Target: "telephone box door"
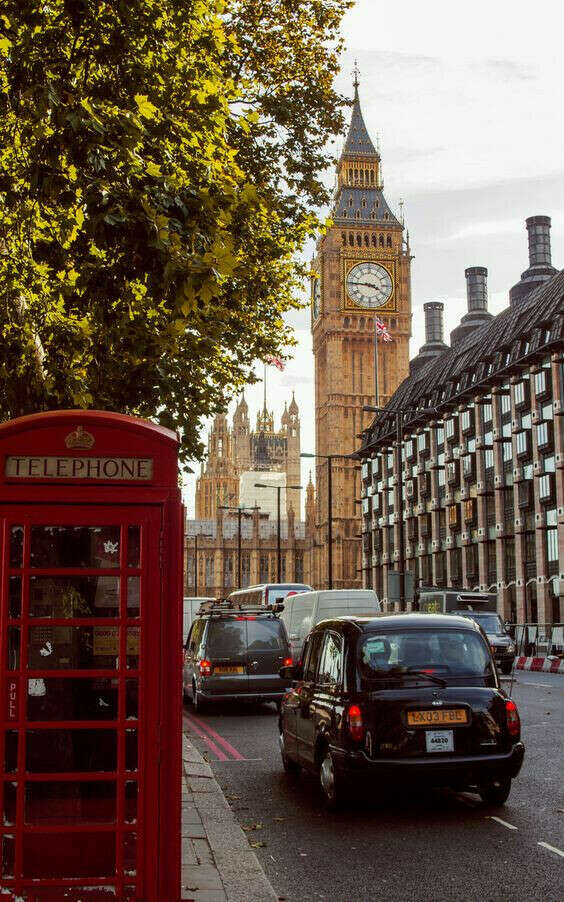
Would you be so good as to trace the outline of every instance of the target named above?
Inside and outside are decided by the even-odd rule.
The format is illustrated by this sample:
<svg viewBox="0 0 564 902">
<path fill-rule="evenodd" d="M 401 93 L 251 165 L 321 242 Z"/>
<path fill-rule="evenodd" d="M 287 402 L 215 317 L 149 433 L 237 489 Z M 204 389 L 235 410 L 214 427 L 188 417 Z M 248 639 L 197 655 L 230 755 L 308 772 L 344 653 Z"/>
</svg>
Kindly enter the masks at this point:
<svg viewBox="0 0 564 902">
<path fill-rule="evenodd" d="M 3 763 L 0 785 L 0 887 L 31 902 L 58 900 L 157 899 L 159 830 L 159 746 L 154 727 L 159 722 L 161 645 L 159 553 L 162 509 L 158 506 L 37 505 L 4 507 L 2 522 L 3 570 L 0 604 L 0 684 L 4 692 L 0 714 L 0 759 Z"/>
</svg>

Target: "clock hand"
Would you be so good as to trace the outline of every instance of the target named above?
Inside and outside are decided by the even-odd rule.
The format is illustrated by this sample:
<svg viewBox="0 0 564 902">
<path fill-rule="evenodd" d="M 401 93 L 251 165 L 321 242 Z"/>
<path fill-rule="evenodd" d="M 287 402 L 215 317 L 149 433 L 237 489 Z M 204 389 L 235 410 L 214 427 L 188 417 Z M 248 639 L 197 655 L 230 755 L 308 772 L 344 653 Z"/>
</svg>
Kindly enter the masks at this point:
<svg viewBox="0 0 564 902">
<path fill-rule="evenodd" d="M 379 286 L 378 285 L 374 283 L 362 282 L 357 282 L 353 284 L 355 284 L 361 286 L 369 287 L 374 288 L 378 288 Z"/>
</svg>

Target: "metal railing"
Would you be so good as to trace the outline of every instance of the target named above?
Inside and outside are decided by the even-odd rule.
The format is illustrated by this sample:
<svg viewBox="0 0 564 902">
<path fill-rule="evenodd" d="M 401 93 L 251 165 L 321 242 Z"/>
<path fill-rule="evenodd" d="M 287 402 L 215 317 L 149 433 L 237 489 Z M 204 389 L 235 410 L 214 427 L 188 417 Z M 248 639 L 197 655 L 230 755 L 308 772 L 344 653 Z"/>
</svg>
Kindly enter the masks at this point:
<svg viewBox="0 0 564 902">
<path fill-rule="evenodd" d="M 515 640 L 517 656 L 538 657 L 543 657 L 551 655 L 564 656 L 564 624 L 560 623 L 545 624 L 531 623 L 523 623 L 519 624 L 510 624 L 508 628 L 510 633 Z"/>
</svg>

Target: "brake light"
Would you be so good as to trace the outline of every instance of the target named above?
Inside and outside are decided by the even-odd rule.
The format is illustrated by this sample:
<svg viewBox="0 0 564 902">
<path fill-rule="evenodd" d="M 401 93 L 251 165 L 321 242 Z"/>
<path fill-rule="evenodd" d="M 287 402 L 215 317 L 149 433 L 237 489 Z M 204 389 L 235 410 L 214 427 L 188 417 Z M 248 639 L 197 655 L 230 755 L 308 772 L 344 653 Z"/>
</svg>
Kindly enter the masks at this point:
<svg viewBox="0 0 564 902">
<path fill-rule="evenodd" d="M 199 663 L 199 667 L 200 675 L 211 675 L 212 671 L 212 663 L 206 659 L 202 659 Z"/>
<path fill-rule="evenodd" d="M 348 729 L 351 739 L 358 742 L 362 741 L 364 737 L 364 728 L 361 708 L 357 705 L 351 705 L 348 711 Z"/>
<path fill-rule="evenodd" d="M 288 657 L 284 659 L 282 667 L 288 667 L 292 666 L 293 662 L 291 657 Z"/>
<path fill-rule="evenodd" d="M 506 710 L 506 720 L 508 732 L 511 737 L 518 740 L 520 737 L 520 719 L 516 703 L 509 699 L 505 702 Z"/>
</svg>

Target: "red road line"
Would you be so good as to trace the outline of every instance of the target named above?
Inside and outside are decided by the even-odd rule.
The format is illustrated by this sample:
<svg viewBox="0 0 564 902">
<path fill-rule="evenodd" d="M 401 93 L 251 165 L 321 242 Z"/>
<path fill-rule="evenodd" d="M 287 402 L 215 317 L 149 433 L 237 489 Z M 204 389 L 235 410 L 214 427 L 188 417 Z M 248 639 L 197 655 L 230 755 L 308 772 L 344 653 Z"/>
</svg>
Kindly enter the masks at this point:
<svg viewBox="0 0 564 902">
<path fill-rule="evenodd" d="M 199 729 L 198 725 L 185 715 L 184 716 L 184 721 L 187 726 L 201 737 L 205 741 L 208 746 L 214 753 L 220 761 L 225 761 L 229 758 L 221 750 L 203 731 Z"/>
<path fill-rule="evenodd" d="M 239 753 L 233 746 L 205 722 L 198 719 L 192 714 L 190 717 L 186 716 L 191 723 L 196 723 L 201 728 L 207 731 L 212 738 L 220 745 L 236 760 L 245 760 L 244 756 Z"/>
</svg>

